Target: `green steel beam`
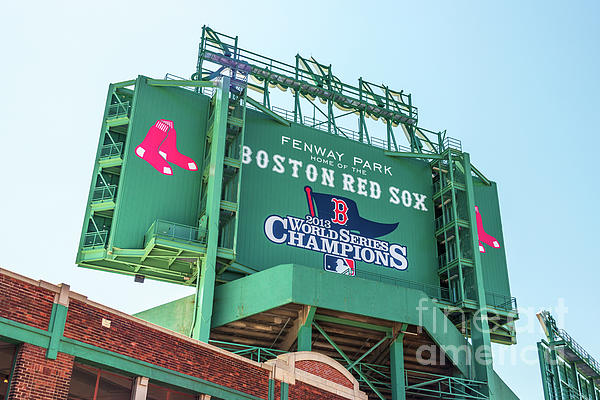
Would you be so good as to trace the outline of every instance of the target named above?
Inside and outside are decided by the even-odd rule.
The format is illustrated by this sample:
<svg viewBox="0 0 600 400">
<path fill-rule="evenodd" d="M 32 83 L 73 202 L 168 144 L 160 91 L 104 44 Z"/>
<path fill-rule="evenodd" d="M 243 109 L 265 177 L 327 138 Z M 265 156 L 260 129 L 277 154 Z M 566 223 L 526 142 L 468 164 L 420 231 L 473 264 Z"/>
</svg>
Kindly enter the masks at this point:
<svg viewBox="0 0 600 400">
<path fill-rule="evenodd" d="M 487 312 L 487 308 L 482 266 L 479 245 L 475 212 L 475 202 L 473 182 L 471 171 L 470 157 L 468 153 L 463 153 L 463 167 L 464 169 L 468 216 L 471 227 L 471 244 L 474 257 L 474 262 L 475 288 L 477 295 L 478 305 L 478 309 L 471 318 L 471 337 L 474 351 L 475 379 L 487 382 L 489 391 L 490 400 L 495 400 L 499 398 L 495 395 L 495 382 L 492 364 L 491 342 Z"/>
<path fill-rule="evenodd" d="M 280 400 L 288 400 L 289 392 L 289 384 L 285 382 L 282 381 L 280 385 L 281 385 L 280 396 Z"/>
<path fill-rule="evenodd" d="M 356 321 L 335 317 L 324 315 L 316 315 L 315 319 L 327 322 L 330 322 L 343 325 L 377 331 L 386 333 L 391 335 L 393 328 L 389 327 L 385 327 L 373 324 Z"/>
<path fill-rule="evenodd" d="M 321 334 L 330 344 L 342 357 L 349 366 L 352 362 L 342 349 L 338 346 L 316 322 L 313 322 L 313 324 Z M 385 398 L 375 387 L 370 381 L 362 372 L 360 369 L 355 366 L 352 366 L 352 370 L 356 372 L 371 389 L 380 399 L 385 400 Z"/>
<path fill-rule="evenodd" d="M 308 305 L 414 325 L 422 326 L 438 346 L 445 350 L 452 363 L 458 368 L 463 376 L 469 376 L 469 368 L 467 364 L 465 351 L 455 351 L 464 348 L 466 342 L 463 336 L 433 300 L 423 292 L 382 282 L 357 278 L 351 279 L 340 279 L 339 275 L 300 265 L 286 264 L 277 266 L 219 286 L 215 290 L 214 311 L 212 321 L 213 328 L 291 303 Z M 378 303 L 373 302 L 372 298 L 392 298 L 397 300 L 396 307 L 383 307 Z M 427 310 L 427 318 L 423 318 L 423 310 Z"/>
<path fill-rule="evenodd" d="M 28 343 L 46 349 L 48 349 L 50 341 L 51 333 L 47 331 L 24 324 L 2 317 L 0 317 L 0 337 L 20 342 Z"/>
<path fill-rule="evenodd" d="M 60 341 L 63 335 L 67 317 L 68 307 L 62 304 L 54 303 L 52 308 L 48 331 L 50 332 L 50 340 L 46 354 L 46 358 L 51 359 L 56 359 L 58 352 Z"/>
<path fill-rule="evenodd" d="M 197 280 L 196 302 L 191 337 L 208 343 L 210 333 L 216 273 L 219 227 L 219 221 L 223 174 L 223 167 L 226 143 L 226 135 L 229 99 L 229 88 L 230 82 L 229 77 L 222 77 L 216 91 L 213 113 L 212 140 L 210 146 L 210 163 L 207 192 L 206 214 L 208 218 L 207 227 L 208 235 L 205 256 L 202 263 L 202 267 L 198 269 L 200 275 Z"/>
<path fill-rule="evenodd" d="M 490 186 L 491 184 L 491 183 L 484 175 L 484 174 L 479 171 L 475 166 L 471 164 L 471 168 L 474 173 L 487 185 Z"/>
<path fill-rule="evenodd" d="M 306 320 L 299 322 L 303 322 L 300 326 L 298 330 L 298 334 L 297 341 L 298 339 L 297 347 L 297 351 L 312 351 L 312 324 L 315 317 L 315 313 L 317 308 L 313 306 L 308 306 L 308 310 L 306 314 Z M 304 316 L 301 317 L 304 318 Z"/>
<path fill-rule="evenodd" d="M 392 400 L 406 400 L 406 390 L 403 346 L 404 332 L 407 326 L 406 324 L 402 324 L 398 333 L 398 335 L 392 343 L 390 349 L 391 386 L 392 390 Z"/>
<path fill-rule="evenodd" d="M 258 271 L 250 267 L 248 267 L 234 261 L 230 265 L 229 263 L 229 267 L 245 273 L 250 274 L 257 272 L 259 272 Z"/>
<path fill-rule="evenodd" d="M 78 264 L 81 260 L 82 256 L 82 249 L 85 235 L 88 229 L 89 223 L 92 222 L 98 232 L 97 227 L 95 223 L 91 206 L 93 195 L 96 185 L 95 179 L 101 170 L 100 164 L 96 163 L 94 165 L 92 177 L 88 194 L 86 211 L 85 212 L 84 221 L 80 235 L 79 250 L 77 254 L 76 261 Z M 110 84 L 107 94 L 102 122 L 101 132 L 97 146 L 96 159 L 99 159 L 105 139 L 105 132 L 109 131 L 107 121 L 108 111 L 112 101 L 112 97 L 116 87 L 122 83 L 118 83 L 116 84 Z M 135 83 L 136 79 L 132 81 L 127 81 L 127 83 L 131 82 Z"/>
<path fill-rule="evenodd" d="M 280 116 L 266 107 L 264 105 L 248 96 L 246 98 L 247 102 L 252 105 L 281 124 L 287 127 L 291 126 L 290 122 Z"/>
<path fill-rule="evenodd" d="M 171 370 L 167 368 L 161 367 L 129 357 L 70 339 L 66 338 L 61 343 L 61 352 L 70 354 L 80 359 L 108 366 L 134 375 L 146 377 L 150 379 L 199 393 L 207 394 L 215 397 L 227 399 L 244 399 L 259 400 L 260 398 L 208 381 Z"/>
<path fill-rule="evenodd" d="M 306 326 L 304 325 L 299 328 L 298 332 L 297 341 L 298 339 L 297 347 L 297 351 L 312 351 L 312 326 L 310 325 Z"/>
<path fill-rule="evenodd" d="M 216 85 L 214 81 L 185 80 L 177 80 L 155 79 L 148 79 L 147 81 L 148 85 L 152 86 L 175 87 L 179 87 L 183 86 L 188 87 L 215 87 Z"/>
<path fill-rule="evenodd" d="M 246 117 L 248 98 L 248 89 L 246 88 L 238 100 L 242 109 L 241 122 L 242 122 L 238 136 L 239 141 L 238 154 L 239 167 L 237 169 L 237 185 L 236 200 L 239 204 L 241 197 L 241 192 L 243 177 L 243 163 L 241 162 L 242 156 L 242 151 L 245 139 Z M 239 228 L 240 220 L 239 215 L 236 211 L 235 218 L 233 244 L 233 249 L 238 249 Z M 236 48 L 237 46 L 237 36 L 236 38 Z"/>
<path fill-rule="evenodd" d="M 458 255 L 458 265 L 459 281 L 460 299 L 457 300 L 465 301 L 465 284 L 463 270 L 464 264 L 462 261 L 462 256 L 460 253 L 461 243 L 458 224 L 454 224 L 454 229 L 456 252 Z M 451 187 L 451 201 L 450 205 L 453 218 L 457 220 L 458 214 L 458 205 L 455 185 L 454 170 L 451 166 L 455 164 L 452 157 L 453 153 L 450 151 L 447 152 L 448 162 L 448 169 L 450 177 Z M 440 174 L 443 167 L 443 165 L 440 165 Z M 460 166 L 460 162 L 456 164 Z M 444 212 L 446 207 L 444 206 Z"/>
<path fill-rule="evenodd" d="M 130 80 L 114 83 L 111 86 L 115 88 L 121 88 L 133 85 L 136 83 L 136 79 L 132 79 L 134 80 Z"/>
<path fill-rule="evenodd" d="M 582 394 L 579 379 L 579 374 L 575 362 L 569 362 L 569 364 L 571 368 L 572 378 L 574 382 L 573 383 L 573 390 L 577 391 L 576 395 L 578 398 L 582 398 Z"/>
<path fill-rule="evenodd" d="M 268 382 L 268 400 L 275 400 L 275 380 L 273 379 L 269 379 Z"/>
<path fill-rule="evenodd" d="M 370 348 L 361 356 L 349 365 L 348 364 L 347 369 L 351 369 L 352 368 L 359 363 L 372 352 L 376 349 L 384 342 L 391 337 L 391 334 L 386 334 L 382 339 Z"/>
<path fill-rule="evenodd" d="M 404 152 L 394 151 L 384 150 L 384 154 L 388 156 L 394 157 L 411 158 L 424 159 L 439 160 L 444 158 L 444 156 L 437 154 L 422 153 L 408 152 Z"/>
<path fill-rule="evenodd" d="M 558 368 L 558 359 L 556 351 L 553 345 L 549 345 L 550 351 L 550 357 L 549 364 L 550 364 L 553 377 L 554 390 L 559 399 L 563 399 L 563 388 L 561 383 L 560 374 Z"/>
<path fill-rule="evenodd" d="M 207 26 L 203 26 L 203 42 L 204 40 L 204 33 L 208 36 L 215 42 L 219 45 L 225 54 L 230 55 L 231 51 L 230 50 L 230 46 L 222 42 L 219 37 L 220 33 L 219 33 L 215 31 L 211 28 Z M 236 43 L 237 41 L 237 36 L 236 38 Z"/>
</svg>

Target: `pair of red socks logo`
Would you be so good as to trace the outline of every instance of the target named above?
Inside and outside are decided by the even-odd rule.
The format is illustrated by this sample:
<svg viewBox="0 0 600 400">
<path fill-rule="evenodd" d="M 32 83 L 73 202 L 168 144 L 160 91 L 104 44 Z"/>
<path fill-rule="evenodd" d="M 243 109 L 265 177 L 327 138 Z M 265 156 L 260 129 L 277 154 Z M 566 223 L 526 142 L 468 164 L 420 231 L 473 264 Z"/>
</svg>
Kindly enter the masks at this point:
<svg viewBox="0 0 600 400">
<path fill-rule="evenodd" d="M 500 248 L 500 245 L 497 239 L 490 235 L 486 233 L 483 227 L 482 217 L 477 206 L 475 206 L 476 216 L 477 229 L 479 242 L 479 251 L 484 254 L 486 251 L 482 243 L 484 243 L 494 248 Z"/>
<path fill-rule="evenodd" d="M 136 155 L 146 161 L 162 174 L 167 175 L 173 175 L 170 163 L 177 165 L 182 168 L 191 171 L 197 171 L 198 168 L 196 164 L 191 158 L 184 155 L 179 152 L 176 145 L 177 139 L 173 121 L 160 119 L 150 128 L 142 143 L 136 147 L 135 152 Z"/>
</svg>

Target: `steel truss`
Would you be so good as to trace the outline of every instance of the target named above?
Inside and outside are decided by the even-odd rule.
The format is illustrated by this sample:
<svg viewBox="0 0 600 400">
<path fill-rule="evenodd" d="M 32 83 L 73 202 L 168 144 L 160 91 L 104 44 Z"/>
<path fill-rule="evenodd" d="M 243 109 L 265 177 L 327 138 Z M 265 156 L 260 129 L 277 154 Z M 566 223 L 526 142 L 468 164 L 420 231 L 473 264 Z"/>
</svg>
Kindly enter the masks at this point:
<svg viewBox="0 0 600 400">
<path fill-rule="evenodd" d="M 232 84 L 243 85 L 262 96 L 260 100 L 248 100 L 254 108 L 261 106 L 289 121 L 306 125 L 334 134 L 396 152 L 413 153 L 417 156 L 439 154 L 449 147 L 460 148 L 460 141 L 446 136 L 446 132 L 435 132 L 418 127 L 418 109 L 413 105 L 411 94 L 393 90 L 385 85 L 378 85 L 359 77 L 357 87 L 343 82 L 333 74 L 331 65 L 325 65 L 312 58 L 296 55 L 294 66 L 238 47 L 238 38 L 217 32 L 204 25 L 196 70 L 192 77 L 193 80 L 211 80 L 219 76 L 229 76 Z M 277 88 L 283 91 L 290 90 L 293 97 L 293 112 L 271 105 L 271 88 Z M 367 119 L 383 122 L 386 128 L 386 140 L 368 134 Z M 342 127 L 340 122 L 353 116 L 357 130 Z M 400 125 L 408 145 L 400 145 L 396 129 Z"/>
<path fill-rule="evenodd" d="M 406 369 L 404 372 L 405 394 L 427 398 L 463 399 L 484 400 L 490 399 L 481 388 L 486 387 L 484 382 Z M 360 361 L 382 344 L 381 342 L 372 347 L 366 352 L 352 362 L 348 357 L 339 347 L 324 331 L 317 323 L 312 324 L 320 332 L 339 353 L 342 358 L 336 359 L 355 375 L 361 384 L 367 386 L 376 393 L 380 399 L 387 399 L 381 394 L 381 390 L 392 391 L 390 367 Z M 210 340 L 209 343 L 234 353 L 258 362 L 265 362 L 287 352 L 281 350 L 215 340 Z"/>
</svg>

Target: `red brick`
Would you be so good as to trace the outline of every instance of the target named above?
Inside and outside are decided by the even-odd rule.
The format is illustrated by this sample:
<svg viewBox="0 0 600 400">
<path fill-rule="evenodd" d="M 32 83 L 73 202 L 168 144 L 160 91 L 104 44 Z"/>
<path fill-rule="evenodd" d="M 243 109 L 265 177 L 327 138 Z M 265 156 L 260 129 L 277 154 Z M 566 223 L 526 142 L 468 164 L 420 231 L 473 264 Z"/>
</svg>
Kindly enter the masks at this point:
<svg viewBox="0 0 600 400">
<path fill-rule="evenodd" d="M 68 395 L 72 371 L 73 367 L 74 357 L 66 354 L 59 353 L 55 360 L 50 360 L 45 357 L 46 349 L 29 344 L 22 344 L 19 349 L 16 356 L 15 367 L 11 383 L 10 392 L 8 396 L 8 400 L 66 400 Z"/>
<path fill-rule="evenodd" d="M 264 399 L 268 397 L 268 371 L 250 362 L 194 342 L 146 324 L 140 321 L 71 297 L 64 334 L 65 337 L 85 343 L 155 365 L 209 381 Z M 59 353 L 57 360 L 45 359 L 45 349 L 23 343 L 17 355 L 15 372 L 9 396 L 10 400 L 45 400 L 53 399 L 62 400 L 67 399 L 73 364 L 73 356 Z M 55 291 L 0 273 L 0 316 L 18 322 L 46 330 L 49 322 Z M 342 398 L 297 380 L 296 384 L 289 386 L 290 399 L 313 399 L 336 400 Z M 348 387 L 349 381 L 338 371 L 324 364 L 319 365 L 299 362 L 299 368 Z M 112 321 L 110 328 L 102 327 L 102 318 Z M 280 383 L 276 381 L 275 390 L 276 398 L 280 397 Z"/>
<path fill-rule="evenodd" d="M 304 360 L 295 362 L 295 367 L 315 375 L 344 386 L 353 389 L 353 383 L 342 373 L 331 366 L 319 361 L 311 360 Z"/>
</svg>

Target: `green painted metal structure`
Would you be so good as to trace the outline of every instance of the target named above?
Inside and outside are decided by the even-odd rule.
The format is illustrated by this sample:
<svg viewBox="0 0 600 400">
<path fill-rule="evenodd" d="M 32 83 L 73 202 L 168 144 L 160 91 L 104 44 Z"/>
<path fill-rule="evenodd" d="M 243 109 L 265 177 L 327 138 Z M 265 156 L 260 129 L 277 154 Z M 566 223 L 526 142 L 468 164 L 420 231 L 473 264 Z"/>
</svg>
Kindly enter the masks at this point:
<svg viewBox="0 0 600 400">
<path fill-rule="evenodd" d="M 567 399 L 600 400 L 600 363 L 596 360 L 563 329 L 558 328 L 556 321 L 549 312 L 543 311 L 537 315 L 547 339 L 538 342 L 538 352 L 545 400 L 560 400 Z"/>
<path fill-rule="evenodd" d="M 296 54 L 294 66 L 239 48 L 237 39 L 204 26 L 196 69 L 190 80 L 168 75 L 160 80 L 143 77 L 110 85 L 77 258 L 79 266 L 196 287 L 196 295 L 137 314 L 143 318 L 208 343 L 212 329 L 292 302 L 309 308 L 294 337 L 298 350 L 309 350 L 314 329 L 328 337 L 319 323 L 328 317 L 317 312 L 320 308 L 385 319 L 399 324 L 424 326 L 437 345 L 447 350 L 458 376 L 427 378 L 413 390 L 430 391 L 429 396 L 453 395 L 447 398 L 516 398 L 504 384 L 492 370 L 490 343 L 515 344 L 514 322 L 518 317 L 516 301 L 510 292 L 496 185 L 475 168 L 457 139 L 418 127 L 418 112 L 411 95 L 360 79 L 356 87 L 339 81 L 330 66 Z M 344 196 L 356 202 L 362 217 L 382 223 L 400 223 L 399 228 L 383 236 L 386 243 L 407 246 L 408 268 L 396 268 L 382 255 L 381 262 L 358 262 L 354 278 L 323 271 L 323 252 L 274 242 L 265 235 L 265 218 L 274 215 L 304 219 L 308 212 L 304 186 L 319 192 Z M 161 175 L 133 152 L 157 119 L 174 120 L 179 150 L 197 162 L 198 172 L 175 168 L 172 176 Z M 385 333 L 385 340 L 391 339 L 391 370 L 377 383 L 377 369 L 361 361 L 383 343 L 352 359 L 331 339 L 348 368 L 381 399 L 380 385 L 390 388 L 394 399 L 403 399 L 408 389 L 403 362 L 403 331 L 374 326 L 362 327 Z M 481 209 L 487 231 L 499 240 L 500 247 L 480 255 L 475 208 Z M 452 327 L 449 332 L 440 333 L 416 312 L 425 303 L 434 322 Z M 275 105 L 274 88 L 290 93 L 290 111 Z M 484 359 L 470 365 L 465 354 L 483 348 Z M 461 354 L 449 350 L 466 344 L 469 336 L 474 344 Z M 462 378 L 466 393 L 449 392 Z M 385 139 L 377 137 L 377 120 L 385 126 Z M 343 326 L 358 323 L 340 319 L 327 321 Z M 263 350 L 263 354 L 275 355 L 280 349 Z M 363 369 L 371 368 L 368 378 Z"/>
</svg>

